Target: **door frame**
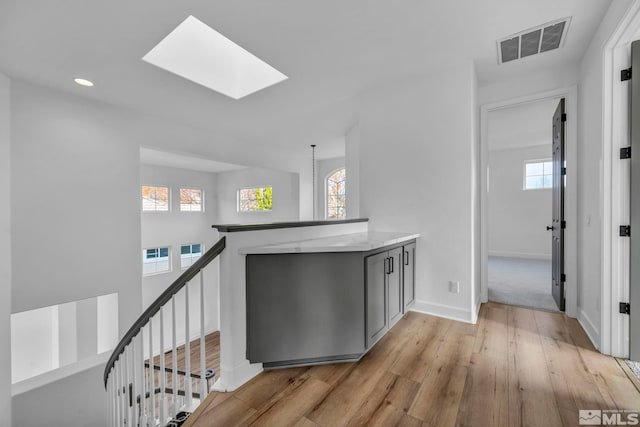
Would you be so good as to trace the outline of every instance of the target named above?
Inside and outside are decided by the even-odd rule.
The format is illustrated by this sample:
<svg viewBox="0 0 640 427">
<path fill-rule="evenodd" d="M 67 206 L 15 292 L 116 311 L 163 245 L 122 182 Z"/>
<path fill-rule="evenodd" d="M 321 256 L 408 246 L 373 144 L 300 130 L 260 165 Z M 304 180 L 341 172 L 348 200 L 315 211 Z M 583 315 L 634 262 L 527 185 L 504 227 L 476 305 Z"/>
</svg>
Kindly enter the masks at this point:
<svg viewBox="0 0 640 427">
<path fill-rule="evenodd" d="M 628 224 L 630 219 L 630 162 L 619 158 L 619 149 L 630 145 L 629 118 L 629 82 L 620 82 L 620 70 L 630 67 L 630 42 L 640 38 L 640 1 L 635 0 L 630 5 L 617 26 L 603 47 L 603 153 L 602 166 L 602 231 L 601 325 L 599 350 L 603 353 L 625 358 L 629 356 L 629 316 L 618 313 L 618 302 L 629 301 L 630 279 L 630 239 L 619 237 L 618 228 L 620 224 Z"/>
<path fill-rule="evenodd" d="M 488 162 L 488 124 L 490 112 L 543 100 L 565 98 L 565 106 L 567 115 L 565 157 L 567 168 L 567 185 L 565 189 L 565 217 L 567 224 L 565 231 L 565 272 L 567 279 L 565 283 L 566 293 L 566 302 L 565 313 L 571 317 L 577 317 L 577 302 L 578 296 L 577 285 L 577 194 L 578 159 L 577 152 L 577 105 L 578 91 L 576 85 L 495 102 L 480 105 L 480 151 L 481 163 L 480 168 L 481 174 L 480 181 L 480 211 L 481 215 L 480 236 L 481 302 L 488 302 L 488 193 L 490 184 Z M 550 125 L 552 117 L 548 117 Z"/>
</svg>

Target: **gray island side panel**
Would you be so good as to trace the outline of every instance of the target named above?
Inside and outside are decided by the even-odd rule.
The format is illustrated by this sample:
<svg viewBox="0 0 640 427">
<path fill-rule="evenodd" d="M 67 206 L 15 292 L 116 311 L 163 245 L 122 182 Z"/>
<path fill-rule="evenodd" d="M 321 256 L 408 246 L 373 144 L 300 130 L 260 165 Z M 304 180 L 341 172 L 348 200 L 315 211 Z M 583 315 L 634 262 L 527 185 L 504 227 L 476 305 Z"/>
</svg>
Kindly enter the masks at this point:
<svg viewBox="0 0 640 427">
<path fill-rule="evenodd" d="M 247 315 L 247 357 L 251 362 L 272 363 L 284 365 L 288 363 L 302 363 L 306 360 L 337 359 L 362 354 L 365 350 L 365 304 L 363 252 L 346 253 L 269 254 L 246 255 Z"/>
</svg>

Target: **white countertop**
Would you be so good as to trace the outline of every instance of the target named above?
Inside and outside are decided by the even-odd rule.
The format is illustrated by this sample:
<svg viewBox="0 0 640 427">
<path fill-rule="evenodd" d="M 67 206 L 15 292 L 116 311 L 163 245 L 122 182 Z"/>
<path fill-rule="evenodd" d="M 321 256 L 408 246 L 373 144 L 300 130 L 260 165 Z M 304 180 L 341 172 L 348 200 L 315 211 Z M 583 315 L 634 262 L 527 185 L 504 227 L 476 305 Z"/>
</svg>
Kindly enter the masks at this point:
<svg viewBox="0 0 640 427">
<path fill-rule="evenodd" d="M 396 244 L 415 239 L 421 235 L 416 234 L 397 232 L 387 232 L 369 231 L 367 232 L 357 233 L 307 240 L 289 242 L 270 245 L 265 245 L 253 247 L 239 248 L 239 254 L 263 254 L 286 253 L 308 253 L 331 252 L 364 252 Z"/>
</svg>

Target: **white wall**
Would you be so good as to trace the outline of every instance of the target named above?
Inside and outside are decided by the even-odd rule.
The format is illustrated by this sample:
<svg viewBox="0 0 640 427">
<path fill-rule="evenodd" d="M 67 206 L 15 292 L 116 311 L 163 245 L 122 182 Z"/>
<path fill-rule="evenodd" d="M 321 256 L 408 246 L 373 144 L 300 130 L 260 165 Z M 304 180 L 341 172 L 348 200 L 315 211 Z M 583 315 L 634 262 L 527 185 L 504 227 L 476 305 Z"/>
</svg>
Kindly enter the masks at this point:
<svg viewBox="0 0 640 427">
<path fill-rule="evenodd" d="M 83 99 L 13 80 L 11 95 L 11 192 L 13 285 L 12 290 L 12 313 L 115 292 L 119 294 L 119 321 L 121 335 L 141 312 L 140 264 L 139 144 L 145 141 L 134 138 L 134 121 L 128 112 Z M 13 399 L 13 417 L 15 425 L 101 425 L 105 424 L 106 408 L 100 375 L 103 366 L 81 372 L 37 390 L 21 394 Z M 33 411 L 33 401 L 42 403 L 38 411 Z M 63 422 L 74 416 L 78 417 L 72 422 Z"/>
<path fill-rule="evenodd" d="M 345 168 L 345 157 L 340 157 L 338 158 L 324 159 L 316 161 L 316 220 L 326 220 L 326 179 L 331 173 L 340 168 Z M 347 204 L 347 213 L 349 209 Z"/>
<path fill-rule="evenodd" d="M 211 248 L 218 240 L 218 232 L 211 227 L 216 221 L 217 199 L 217 179 L 215 173 L 200 172 L 182 169 L 149 165 L 141 165 L 140 178 L 140 185 L 158 185 L 171 187 L 171 212 L 141 212 L 142 248 L 148 248 L 170 246 L 172 268 L 171 272 L 142 277 L 142 308 L 146 309 L 158 296 L 182 274 L 180 255 L 180 245 L 202 243 L 205 251 Z M 218 263 L 215 261 L 205 269 L 205 328 L 207 332 L 218 330 L 219 305 L 218 298 Z M 179 204 L 179 188 L 191 188 L 204 190 L 204 212 L 181 212 Z M 192 337 L 199 333 L 200 322 L 199 311 L 200 303 L 199 288 L 192 286 L 193 292 L 190 293 L 190 328 Z M 176 298 L 177 310 L 177 335 L 180 342 L 184 341 L 184 293 L 180 292 Z M 171 329 L 165 327 L 165 343 L 170 345 Z M 140 251 L 138 258 L 143 259 Z"/>
<path fill-rule="evenodd" d="M 506 80 L 491 84 L 482 86 L 478 88 L 478 99 L 480 105 L 504 101 L 529 95 L 571 86 L 577 84 L 579 79 L 579 69 L 578 64 L 574 64 L 561 67 L 556 67 L 544 71 L 526 75 L 519 75 L 510 80 Z"/>
<path fill-rule="evenodd" d="M 11 228 L 10 203 L 0 203 L 0 342 L 7 343 L 11 340 L 10 322 L 11 306 Z M 0 198 L 5 201 L 10 200 L 11 192 L 11 183 L 10 179 L 11 167 L 10 118 L 10 80 L 0 73 Z M 4 345 L 0 349 L 0 412 L 6 425 L 11 425 L 11 349 Z"/>
<path fill-rule="evenodd" d="M 583 57 L 579 70 L 580 83 L 578 95 L 579 101 L 578 116 L 578 139 L 580 143 L 578 153 L 580 167 L 578 179 L 578 276 L 578 318 L 597 346 L 601 340 L 602 261 L 604 256 L 602 236 L 603 230 L 603 214 L 611 207 L 603 205 L 603 102 L 603 47 L 620 21 L 632 0 L 617 0 L 612 2 L 609 9 Z M 613 311 L 617 312 L 617 301 L 613 301 Z M 613 78 L 619 78 L 619 70 L 615 70 Z"/>
<path fill-rule="evenodd" d="M 358 122 L 348 131 L 345 137 L 345 166 L 349 177 L 346 185 L 347 197 L 347 218 L 360 218 L 360 178 L 361 174 L 360 169 L 360 127 Z"/>
<path fill-rule="evenodd" d="M 77 426 L 81 427 L 92 426 L 98 427 L 107 425 L 107 402 L 102 379 L 104 366 L 97 366 L 34 390 L 30 392 L 17 395 L 13 399 L 13 427 L 30 426 Z"/>
<path fill-rule="evenodd" d="M 369 229 L 415 232 L 422 234 L 418 240 L 416 284 L 417 309 L 472 322 L 472 287 L 476 281 L 473 247 L 474 243 L 473 216 L 476 209 L 472 194 L 477 183 L 474 169 L 474 136 L 476 132 L 473 109 L 475 77 L 470 63 L 465 63 L 442 72 L 376 89 L 363 97 L 360 118 L 360 215 L 370 218 Z M 460 281 L 460 294 L 448 293 L 449 280 Z"/>
<path fill-rule="evenodd" d="M 11 320 L 14 328 L 20 330 L 20 334 L 13 334 L 10 341 L 13 361 L 11 382 L 17 382 L 59 367 L 58 350 L 58 305 L 14 314 Z"/>
<path fill-rule="evenodd" d="M 300 219 L 300 207 L 299 174 L 274 170 L 258 168 L 248 168 L 240 170 L 218 173 L 218 186 L 217 223 L 221 224 L 256 223 L 288 221 L 296 221 Z M 241 188 L 259 187 L 262 186 L 273 186 L 273 202 L 272 211 L 252 212 L 245 212 L 241 213 L 237 211 L 237 190 Z M 312 191 L 311 180 L 309 180 L 309 195 Z M 308 199 L 311 208 L 311 194 Z"/>
<path fill-rule="evenodd" d="M 490 180 L 488 198 L 488 243 L 489 255 L 519 257 L 537 259 L 551 259 L 551 234 L 545 227 L 551 225 L 552 189 L 523 190 L 523 174 L 524 162 L 528 160 L 551 159 L 551 144 L 532 147 L 489 151 Z"/>
</svg>

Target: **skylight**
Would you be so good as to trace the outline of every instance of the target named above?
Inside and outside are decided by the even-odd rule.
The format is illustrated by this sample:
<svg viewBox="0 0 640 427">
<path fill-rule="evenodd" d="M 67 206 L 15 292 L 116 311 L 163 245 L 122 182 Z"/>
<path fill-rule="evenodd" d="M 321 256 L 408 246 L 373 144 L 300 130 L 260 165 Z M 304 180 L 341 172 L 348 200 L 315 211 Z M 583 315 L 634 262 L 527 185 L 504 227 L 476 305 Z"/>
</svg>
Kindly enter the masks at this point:
<svg viewBox="0 0 640 427">
<path fill-rule="evenodd" d="M 232 98 L 239 99 L 287 79 L 285 75 L 199 20 L 193 16 L 189 16 L 157 45 L 142 58 L 144 61 Z"/>
</svg>

